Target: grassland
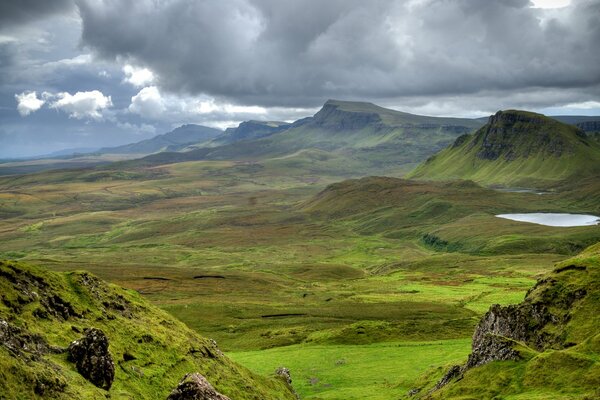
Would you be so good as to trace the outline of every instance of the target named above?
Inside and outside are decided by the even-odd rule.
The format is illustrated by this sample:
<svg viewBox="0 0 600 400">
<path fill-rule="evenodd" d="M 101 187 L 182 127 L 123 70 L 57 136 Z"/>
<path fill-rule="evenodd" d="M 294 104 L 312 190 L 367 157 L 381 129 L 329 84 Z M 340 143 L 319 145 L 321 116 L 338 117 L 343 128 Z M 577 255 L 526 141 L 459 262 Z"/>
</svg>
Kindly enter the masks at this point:
<svg viewBox="0 0 600 400">
<path fill-rule="evenodd" d="M 25 260 L 58 271 L 84 269 L 139 293 L 198 332 L 213 339 L 236 360 L 261 373 L 271 373 L 274 366 L 285 365 L 291 368 L 295 388 L 306 398 L 391 398 L 409 389 L 409 382 L 431 367 L 457 361 L 468 352 L 470 334 L 481 315 L 491 303 L 510 304 L 519 302 L 538 276 L 550 270 L 554 264 L 599 239 L 597 227 L 553 228 L 498 220 L 494 213 L 532 210 L 592 212 L 597 206 L 584 195 L 508 193 L 485 189 L 471 183 L 414 183 L 397 179 L 377 178 L 327 185 L 360 174 L 346 170 L 343 158 L 316 149 L 257 162 L 201 161 L 146 167 L 121 165 L 118 169 L 96 169 L 46 172 L 38 174 L 0 178 L 0 258 Z M 357 374 L 364 375 L 364 388 L 359 387 Z"/>
</svg>

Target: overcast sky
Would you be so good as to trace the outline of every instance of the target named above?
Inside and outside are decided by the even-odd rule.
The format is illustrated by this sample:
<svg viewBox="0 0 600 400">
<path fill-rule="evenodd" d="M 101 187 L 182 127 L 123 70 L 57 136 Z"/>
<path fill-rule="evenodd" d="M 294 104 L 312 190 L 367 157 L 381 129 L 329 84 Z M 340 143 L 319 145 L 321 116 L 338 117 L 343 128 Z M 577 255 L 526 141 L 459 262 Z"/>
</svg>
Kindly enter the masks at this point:
<svg viewBox="0 0 600 400">
<path fill-rule="evenodd" d="M 550 114 L 600 115 L 600 0 L 411 0 L 407 1 L 377 0 L 3 0 L 0 4 L 0 157 L 29 156 L 66 148 L 97 147 L 137 141 L 167 131 L 185 122 L 226 128 L 248 119 L 294 120 L 314 113 L 328 98 L 369 101 L 398 110 L 429 115 L 481 117 L 505 108 L 522 108 Z"/>
</svg>

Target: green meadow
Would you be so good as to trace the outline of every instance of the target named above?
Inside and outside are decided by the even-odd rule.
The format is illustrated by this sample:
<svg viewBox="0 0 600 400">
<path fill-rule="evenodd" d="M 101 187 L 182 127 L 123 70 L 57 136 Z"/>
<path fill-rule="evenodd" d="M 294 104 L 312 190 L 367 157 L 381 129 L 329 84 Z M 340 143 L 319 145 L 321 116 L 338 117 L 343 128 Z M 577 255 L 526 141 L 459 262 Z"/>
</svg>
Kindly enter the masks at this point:
<svg viewBox="0 0 600 400">
<path fill-rule="evenodd" d="M 491 304 L 518 304 L 535 281 L 556 264 L 600 240 L 598 227 L 556 228 L 497 219 L 496 213 L 525 211 L 598 212 L 598 203 L 590 203 L 588 196 L 573 189 L 568 196 L 559 187 L 544 195 L 504 192 L 484 188 L 471 182 L 428 183 L 389 178 L 344 179 L 361 176 L 359 163 L 317 149 L 258 162 L 198 161 L 152 166 L 126 163 L 109 168 L 52 171 L 0 178 L 0 258 L 24 261 L 58 271 L 87 270 L 104 279 L 137 292 L 202 335 L 216 340 L 220 348 L 241 364 L 258 373 L 269 376 L 279 366 L 290 368 L 294 387 L 304 399 L 386 399 L 404 396 L 425 373 L 437 380 L 447 366 L 465 359 L 474 327 Z"/>
</svg>

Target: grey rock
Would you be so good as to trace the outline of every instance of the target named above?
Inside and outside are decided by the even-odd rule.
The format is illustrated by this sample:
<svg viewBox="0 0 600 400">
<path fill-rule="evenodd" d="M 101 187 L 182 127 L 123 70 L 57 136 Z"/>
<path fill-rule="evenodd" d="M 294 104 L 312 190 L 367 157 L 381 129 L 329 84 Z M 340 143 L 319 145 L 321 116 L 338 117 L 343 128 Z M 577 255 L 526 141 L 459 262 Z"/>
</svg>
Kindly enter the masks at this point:
<svg viewBox="0 0 600 400">
<path fill-rule="evenodd" d="M 291 374 L 289 369 L 285 367 L 280 367 L 276 369 L 275 374 L 282 377 L 290 386 L 292 383 Z"/>
<path fill-rule="evenodd" d="M 109 345 L 108 337 L 99 329 L 92 328 L 85 331 L 85 336 L 81 339 L 72 342 L 68 349 L 70 361 L 74 362 L 79 373 L 96 386 L 104 389 L 109 390 L 113 382 L 115 373 L 115 367 L 113 359 L 108 349 Z"/>
<path fill-rule="evenodd" d="M 213 387 L 206 379 L 205 377 L 198 373 L 191 373 L 185 375 L 176 388 L 171 393 L 166 400 L 230 400 L 229 398 L 217 392 Z"/>
</svg>

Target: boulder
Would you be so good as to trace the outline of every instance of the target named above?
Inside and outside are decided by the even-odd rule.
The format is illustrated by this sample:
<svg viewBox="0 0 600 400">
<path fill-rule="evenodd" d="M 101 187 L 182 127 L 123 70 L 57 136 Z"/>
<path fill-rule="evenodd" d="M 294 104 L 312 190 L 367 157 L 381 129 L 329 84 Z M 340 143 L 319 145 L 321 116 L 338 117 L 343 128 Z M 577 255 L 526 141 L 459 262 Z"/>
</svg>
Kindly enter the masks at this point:
<svg viewBox="0 0 600 400">
<path fill-rule="evenodd" d="M 171 393 L 166 400 L 230 400 L 229 398 L 217 392 L 209 382 L 200 373 L 191 373 L 185 375 L 176 388 Z"/>
<path fill-rule="evenodd" d="M 79 373 L 96 386 L 104 389 L 109 390 L 113 382 L 115 373 L 115 365 L 109 350 L 109 341 L 105 334 L 99 329 L 92 328 L 85 331 L 85 336 L 81 339 L 72 342 L 68 349 L 68 357 L 70 361 L 74 362 Z"/>
</svg>

